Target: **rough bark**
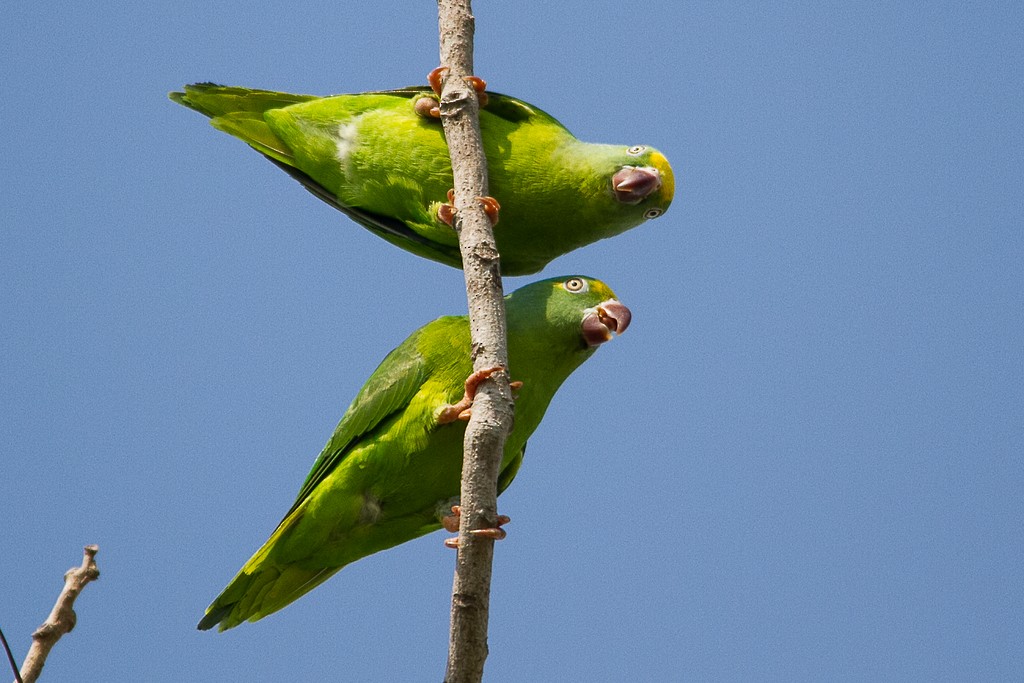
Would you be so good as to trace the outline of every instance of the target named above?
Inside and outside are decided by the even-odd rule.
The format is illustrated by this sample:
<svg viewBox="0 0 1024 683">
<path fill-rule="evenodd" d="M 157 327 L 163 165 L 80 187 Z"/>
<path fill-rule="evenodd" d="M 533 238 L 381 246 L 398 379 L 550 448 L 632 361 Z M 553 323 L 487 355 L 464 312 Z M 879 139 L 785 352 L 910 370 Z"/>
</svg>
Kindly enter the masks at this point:
<svg viewBox="0 0 1024 683">
<path fill-rule="evenodd" d="M 479 104 L 474 90 L 463 78 L 473 74 L 472 60 L 474 23 L 469 0 L 438 0 L 441 65 L 449 67 L 440 102 L 441 118 L 450 152 L 455 188 L 455 226 L 458 231 L 468 300 L 474 370 L 508 365 L 505 315 L 499 261 L 492 226 L 477 198 L 488 195 L 486 164 L 478 120 Z M 450 646 L 445 680 L 449 683 L 480 682 L 487 653 L 487 631 L 493 540 L 467 534 L 468 530 L 495 527 L 497 519 L 497 480 L 505 439 L 512 425 L 513 407 L 507 373 L 498 373 L 479 387 L 465 437 L 461 498 L 462 514 L 452 600 Z"/>
<path fill-rule="evenodd" d="M 65 585 L 47 619 L 33 634 L 33 642 L 20 670 L 20 675 L 23 683 L 34 683 L 41 673 L 47 657 L 55 644 L 61 637 L 72 630 L 76 624 L 77 616 L 73 608 L 76 599 L 85 585 L 99 577 L 99 572 L 94 558 L 98 550 L 98 545 L 89 545 L 84 547 L 84 556 L 81 566 L 69 569 L 64 576 Z"/>
</svg>

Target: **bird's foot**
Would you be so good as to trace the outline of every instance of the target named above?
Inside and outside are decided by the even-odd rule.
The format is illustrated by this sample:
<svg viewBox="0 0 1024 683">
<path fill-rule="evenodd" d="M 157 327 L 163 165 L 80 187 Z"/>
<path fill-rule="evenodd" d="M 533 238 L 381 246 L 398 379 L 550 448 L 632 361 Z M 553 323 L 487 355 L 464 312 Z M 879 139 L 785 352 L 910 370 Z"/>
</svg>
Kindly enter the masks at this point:
<svg viewBox="0 0 1024 683">
<path fill-rule="evenodd" d="M 449 226 L 454 228 L 454 219 L 456 211 L 454 204 L 454 189 L 450 189 L 447 193 L 447 203 L 442 204 L 438 207 L 437 214 L 438 219 Z"/>
<path fill-rule="evenodd" d="M 478 104 L 481 109 L 488 104 L 488 96 L 486 90 L 486 82 L 481 78 L 474 76 L 469 76 L 464 79 L 476 92 L 478 100 Z"/>
<path fill-rule="evenodd" d="M 439 103 L 437 99 L 429 96 L 425 96 L 417 98 L 414 105 L 414 110 L 417 115 L 425 118 L 440 119 L 440 114 Z"/>
<path fill-rule="evenodd" d="M 454 218 L 456 211 L 454 204 L 454 189 L 450 189 L 447 194 L 447 203 L 441 204 L 438 208 L 437 215 L 438 219 L 449 226 L 454 227 Z M 483 205 L 485 212 L 493 228 L 498 222 L 500 210 L 500 205 L 497 200 L 489 196 L 475 198 Z"/>
<path fill-rule="evenodd" d="M 492 227 L 496 225 L 499 219 L 500 205 L 497 200 L 489 196 L 475 198 L 483 205 L 485 213 L 490 221 Z"/>
<path fill-rule="evenodd" d="M 436 95 L 440 96 L 443 88 L 443 81 L 449 70 L 449 68 L 445 66 L 439 66 L 429 72 L 427 79 L 428 83 Z"/>
<path fill-rule="evenodd" d="M 469 531 L 470 534 L 495 540 L 503 540 L 508 534 L 500 527 L 510 522 L 510 517 L 503 515 L 498 515 L 496 519 L 496 526 L 492 528 L 478 529 Z M 442 524 L 445 530 L 456 534 L 459 530 L 461 511 L 461 507 L 457 505 L 452 506 L 450 515 L 445 515 L 442 519 Z M 459 538 L 455 537 L 444 540 L 444 546 L 451 548 L 459 548 Z"/>
<path fill-rule="evenodd" d="M 471 416 L 471 407 L 480 383 L 495 373 L 505 369 L 501 366 L 496 366 L 475 371 L 469 375 L 465 382 L 465 389 L 463 398 L 455 404 L 447 404 L 440 409 L 437 419 L 439 425 L 447 424 L 457 420 L 468 421 Z"/>
<path fill-rule="evenodd" d="M 427 77 L 428 82 L 434 92 L 440 97 L 442 92 L 443 82 L 449 71 L 449 68 L 445 66 L 439 66 L 431 71 Z M 488 99 L 486 91 L 486 82 L 478 77 L 474 76 L 468 76 L 464 79 L 476 91 L 480 108 L 486 106 Z"/>
</svg>

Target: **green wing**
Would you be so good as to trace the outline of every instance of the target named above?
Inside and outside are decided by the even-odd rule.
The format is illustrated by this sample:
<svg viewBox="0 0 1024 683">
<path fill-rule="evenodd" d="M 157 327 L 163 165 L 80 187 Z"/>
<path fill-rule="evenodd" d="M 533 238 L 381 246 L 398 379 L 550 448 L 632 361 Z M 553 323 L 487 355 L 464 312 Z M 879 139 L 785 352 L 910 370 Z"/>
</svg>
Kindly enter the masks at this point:
<svg viewBox="0 0 1024 683">
<path fill-rule="evenodd" d="M 458 248 L 440 244 L 422 236 L 409 228 L 403 221 L 394 218 L 341 203 L 333 193 L 303 171 L 285 161 L 280 160 L 270 153 L 263 152 L 267 158 L 301 184 L 305 189 L 318 198 L 346 215 L 355 222 L 393 244 L 423 257 L 461 268 L 461 255 Z"/>
<path fill-rule="evenodd" d="M 458 248 L 436 243 L 411 230 L 403 221 L 339 202 L 335 194 L 298 167 L 292 149 L 272 129 L 264 116 L 267 111 L 324 98 L 310 95 L 296 95 L 278 92 L 217 85 L 212 83 L 200 83 L 186 86 L 183 92 L 170 92 L 169 98 L 210 118 L 214 127 L 244 141 L 296 180 L 310 193 L 348 216 L 354 221 L 391 243 L 430 259 L 457 266 L 461 265 L 461 256 Z M 430 89 L 425 87 L 412 87 L 393 91 L 382 91 L 366 94 L 391 94 L 410 98 Z M 512 116 L 515 109 L 514 105 L 506 107 Z"/>
<path fill-rule="evenodd" d="M 430 373 L 422 355 L 417 348 L 417 340 L 422 332 L 421 328 L 385 358 L 366 382 L 345 413 L 335 431 L 316 460 L 291 507 L 282 520 L 287 519 L 325 478 L 331 473 L 346 456 L 352 444 L 370 435 L 376 427 L 393 414 L 404 410 Z"/>
<path fill-rule="evenodd" d="M 269 559 L 269 555 L 300 519 L 301 513 L 295 512 L 312 494 L 318 485 L 335 470 L 357 443 L 372 436 L 375 429 L 391 415 L 405 409 L 429 373 L 426 362 L 415 346 L 421 329 L 388 355 L 373 373 L 350 406 L 304 482 L 294 503 L 266 543 L 259 549 L 208 608 L 197 628 L 205 630 L 219 624 L 222 631 L 248 619 L 260 618 L 288 604 L 324 581 L 336 572 L 341 566 L 305 566 L 290 562 L 279 563 Z"/>
</svg>

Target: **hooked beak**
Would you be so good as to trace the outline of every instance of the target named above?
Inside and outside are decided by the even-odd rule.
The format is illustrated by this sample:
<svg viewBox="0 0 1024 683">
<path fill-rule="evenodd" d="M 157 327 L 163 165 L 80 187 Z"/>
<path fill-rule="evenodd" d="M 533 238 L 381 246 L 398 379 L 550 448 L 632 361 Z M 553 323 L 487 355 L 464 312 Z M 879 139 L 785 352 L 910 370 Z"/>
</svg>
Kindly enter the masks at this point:
<svg viewBox="0 0 1024 683">
<path fill-rule="evenodd" d="M 612 182 L 613 190 L 618 201 L 627 204 L 634 204 L 638 203 L 660 188 L 662 183 L 660 172 L 654 167 L 640 167 L 624 166 L 613 175 Z"/>
<path fill-rule="evenodd" d="M 631 312 L 626 306 L 614 299 L 610 299 L 586 311 L 582 323 L 582 335 L 588 346 L 595 347 L 612 339 L 612 332 L 622 334 L 630 324 L 631 318 Z"/>
</svg>

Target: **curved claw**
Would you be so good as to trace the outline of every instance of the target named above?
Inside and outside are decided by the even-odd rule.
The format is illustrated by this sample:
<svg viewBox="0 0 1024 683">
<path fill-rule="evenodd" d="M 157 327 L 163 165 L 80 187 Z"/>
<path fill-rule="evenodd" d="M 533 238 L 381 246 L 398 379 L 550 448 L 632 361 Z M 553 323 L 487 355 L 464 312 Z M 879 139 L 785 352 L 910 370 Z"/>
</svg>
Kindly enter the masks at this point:
<svg viewBox="0 0 1024 683">
<path fill-rule="evenodd" d="M 433 91 L 440 97 L 443 87 L 443 83 L 450 69 L 445 66 L 439 66 L 431 71 L 427 77 L 428 83 Z M 486 92 L 486 82 L 481 78 L 474 76 L 468 76 L 464 79 L 477 92 L 478 102 L 480 107 L 486 106 L 488 99 Z"/>
<path fill-rule="evenodd" d="M 481 108 L 487 105 L 488 101 L 488 97 L 486 91 L 486 82 L 481 78 L 474 76 L 468 76 L 465 80 L 477 92 L 478 103 Z"/>
<path fill-rule="evenodd" d="M 454 204 L 454 189 L 449 189 L 447 193 L 447 203 L 441 204 L 438 208 L 437 215 L 438 219 L 450 227 L 454 228 L 454 218 L 456 211 Z"/>
<path fill-rule="evenodd" d="M 441 520 L 443 528 L 447 531 L 454 533 L 458 533 L 461 514 L 461 508 L 458 504 L 451 507 L 451 514 L 443 516 Z"/>
<path fill-rule="evenodd" d="M 438 207 L 437 216 L 438 219 L 449 226 L 454 228 L 455 207 L 451 204 L 443 204 Z"/>
<path fill-rule="evenodd" d="M 508 533 L 499 527 L 509 523 L 512 520 L 506 515 L 497 515 L 494 528 L 488 528 L 471 530 L 467 533 L 477 536 L 499 540 L 505 539 Z M 455 504 L 451 509 L 452 514 L 442 518 L 442 525 L 448 531 L 453 533 L 458 532 L 459 528 L 461 513 L 461 507 Z M 444 540 L 444 546 L 451 548 L 460 548 L 459 537 L 455 537 Z"/>
<path fill-rule="evenodd" d="M 495 528 L 490 528 L 470 530 L 468 533 L 478 536 L 489 538 L 493 540 L 501 540 L 507 537 L 507 532 L 500 528 L 494 527 Z"/>
<path fill-rule="evenodd" d="M 454 217 L 456 213 L 454 190 L 450 189 L 447 193 L 447 203 L 441 204 L 438 208 L 437 215 L 438 219 L 451 227 L 454 227 Z M 477 197 L 477 199 L 482 205 L 492 227 L 498 223 L 500 210 L 500 205 L 497 200 L 489 196 Z"/>
<path fill-rule="evenodd" d="M 497 224 L 499 219 L 500 205 L 497 200 L 489 196 L 477 197 L 477 199 L 483 206 L 485 212 L 493 228 Z"/>
<path fill-rule="evenodd" d="M 440 97 L 443 86 L 443 81 L 449 70 L 449 68 L 445 66 L 440 66 L 430 71 L 427 77 L 428 83 L 436 94 Z"/>
<path fill-rule="evenodd" d="M 465 381 L 463 398 L 455 404 L 447 404 L 440 409 L 437 416 L 437 422 L 440 426 L 457 420 L 468 421 L 471 416 L 471 407 L 478 388 L 481 383 L 495 373 L 505 369 L 501 366 L 497 366 L 474 371 Z"/>
</svg>

